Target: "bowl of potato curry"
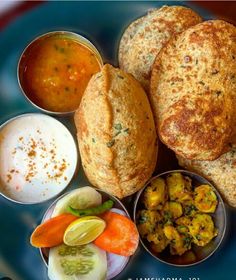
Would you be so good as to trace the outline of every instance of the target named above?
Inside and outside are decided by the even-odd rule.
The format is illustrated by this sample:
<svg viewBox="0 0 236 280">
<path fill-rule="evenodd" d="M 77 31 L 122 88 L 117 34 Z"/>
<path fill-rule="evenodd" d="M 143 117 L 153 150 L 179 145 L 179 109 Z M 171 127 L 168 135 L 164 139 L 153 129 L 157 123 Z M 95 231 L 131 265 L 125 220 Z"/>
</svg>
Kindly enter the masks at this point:
<svg viewBox="0 0 236 280">
<path fill-rule="evenodd" d="M 134 219 L 140 235 L 141 242 L 145 249 L 154 257 L 158 260 L 171 265 L 180 266 L 188 266 L 197 264 L 205 260 L 214 253 L 222 242 L 226 229 L 226 210 L 222 199 L 220 195 L 213 185 L 204 178 L 192 172 L 181 170 L 175 170 L 166 172 L 152 178 L 138 194 L 135 202 L 134 213 Z"/>
</svg>

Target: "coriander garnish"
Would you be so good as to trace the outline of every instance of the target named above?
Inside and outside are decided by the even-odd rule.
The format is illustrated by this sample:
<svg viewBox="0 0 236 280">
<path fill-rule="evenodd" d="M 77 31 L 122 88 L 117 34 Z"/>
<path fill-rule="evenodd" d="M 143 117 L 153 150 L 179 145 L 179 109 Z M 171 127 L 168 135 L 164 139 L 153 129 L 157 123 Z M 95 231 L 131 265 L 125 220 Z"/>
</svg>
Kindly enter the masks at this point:
<svg viewBox="0 0 236 280">
<path fill-rule="evenodd" d="M 110 148 L 115 144 L 115 140 L 113 138 L 112 140 L 106 143 L 107 147 Z"/>
<path fill-rule="evenodd" d="M 114 125 L 114 128 L 117 130 L 121 130 L 122 129 L 122 125 L 119 123 L 118 123 Z"/>
</svg>

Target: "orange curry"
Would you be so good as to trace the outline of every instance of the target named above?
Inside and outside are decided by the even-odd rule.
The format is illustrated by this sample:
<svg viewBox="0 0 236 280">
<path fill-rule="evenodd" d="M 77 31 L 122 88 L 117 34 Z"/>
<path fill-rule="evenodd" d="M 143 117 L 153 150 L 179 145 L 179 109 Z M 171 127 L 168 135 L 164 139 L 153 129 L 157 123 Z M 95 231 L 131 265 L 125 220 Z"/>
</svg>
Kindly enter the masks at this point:
<svg viewBox="0 0 236 280">
<path fill-rule="evenodd" d="M 92 75 L 100 71 L 100 65 L 95 54 L 90 49 L 73 39 L 60 36 L 51 36 L 35 41 L 23 57 L 24 61 L 24 68 L 23 75 L 21 75 L 21 83 L 24 90 L 29 99 L 35 104 L 44 109 L 55 112 L 68 112 L 73 111 L 78 108 L 83 93 Z"/>
</svg>

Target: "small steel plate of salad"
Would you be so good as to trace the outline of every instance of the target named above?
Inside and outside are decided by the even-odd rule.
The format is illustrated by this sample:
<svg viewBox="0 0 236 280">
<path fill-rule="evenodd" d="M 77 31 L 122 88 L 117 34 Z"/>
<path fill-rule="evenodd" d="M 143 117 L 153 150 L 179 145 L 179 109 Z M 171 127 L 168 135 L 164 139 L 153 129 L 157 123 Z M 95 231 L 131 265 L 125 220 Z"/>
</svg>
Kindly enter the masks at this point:
<svg viewBox="0 0 236 280">
<path fill-rule="evenodd" d="M 36 227 L 30 238 L 31 245 L 40 249 L 40 253 L 45 264 L 48 268 L 48 276 L 50 280 L 75 279 L 79 279 L 88 280 L 95 279 L 99 280 L 112 279 L 123 270 L 138 247 L 139 239 L 139 235 L 136 227 L 123 204 L 115 197 L 105 192 L 91 187 L 87 186 L 78 188 L 63 195 L 56 200 L 47 210 L 42 220 L 41 224 Z"/>
</svg>

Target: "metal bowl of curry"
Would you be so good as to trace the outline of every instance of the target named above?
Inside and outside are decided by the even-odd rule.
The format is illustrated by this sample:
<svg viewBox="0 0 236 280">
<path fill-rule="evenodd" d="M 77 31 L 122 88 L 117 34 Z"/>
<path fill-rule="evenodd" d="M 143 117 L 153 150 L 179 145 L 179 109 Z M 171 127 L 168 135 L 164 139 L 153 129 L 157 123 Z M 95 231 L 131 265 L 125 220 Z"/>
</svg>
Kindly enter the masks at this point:
<svg viewBox="0 0 236 280">
<path fill-rule="evenodd" d="M 153 177 L 137 195 L 134 208 L 134 219 L 140 235 L 140 239 L 143 246 L 154 258 L 169 265 L 185 267 L 198 264 L 209 258 L 218 249 L 224 238 L 226 230 L 227 218 L 224 203 L 219 193 L 211 183 L 199 175 L 185 170 L 168 171 Z"/>
<path fill-rule="evenodd" d="M 76 33 L 65 31 L 54 31 L 42 35 L 34 39 L 24 50 L 18 62 L 17 75 L 19 85 L 26 99 L 39 109 L 49 114 L 56 115 L 67 115 L 72 113 L 78 108 L 84 91 L 92 75 L 100 71 L 103 64 L 102 58 L 95 46 L 86 38 Z"/>
</svg>

